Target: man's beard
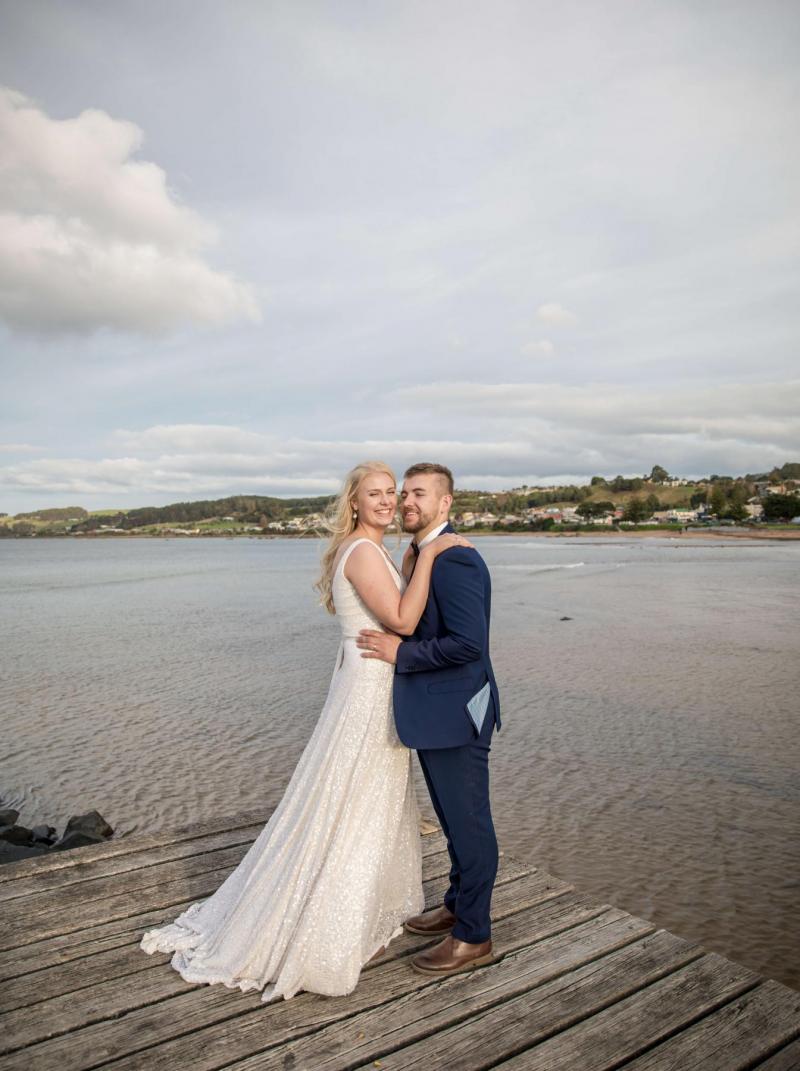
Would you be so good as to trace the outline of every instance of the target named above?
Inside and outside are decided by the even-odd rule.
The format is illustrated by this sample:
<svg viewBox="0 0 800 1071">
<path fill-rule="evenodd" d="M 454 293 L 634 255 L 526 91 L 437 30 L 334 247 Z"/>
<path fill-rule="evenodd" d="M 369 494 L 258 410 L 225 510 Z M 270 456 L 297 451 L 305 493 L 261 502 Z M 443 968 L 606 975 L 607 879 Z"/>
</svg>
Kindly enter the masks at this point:
<svg viewBox="0 0 800 1071">
<path fill-rule="evenodd" d="M 435 514 L 428 517 L 418 514 L 417 517 L 411 517 L 407 519 L 404 514 L 402 518 L 402 526 L 404 532 L 416 533 L 429 525 L 434 519 Z"/>
</svg>

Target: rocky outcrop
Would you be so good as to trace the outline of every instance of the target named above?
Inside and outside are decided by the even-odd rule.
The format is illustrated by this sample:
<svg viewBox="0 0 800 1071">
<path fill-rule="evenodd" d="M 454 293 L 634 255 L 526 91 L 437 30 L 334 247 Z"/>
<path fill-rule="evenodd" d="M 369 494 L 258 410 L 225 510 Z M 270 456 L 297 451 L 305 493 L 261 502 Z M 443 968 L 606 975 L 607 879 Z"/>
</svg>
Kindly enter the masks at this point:
<svg viewBox="0 0 800 1071">
<path fill-rule="evenodd" d="M 53 851 L 60 851 L 100 842 L 111 837 L 115 831 L 96 810 L 80 815 L 74 815 L 69 818 L 60 837 L 55 827 L 47 825 L 38 825 L 30 828 L 18 823 L 19 811 L 13 808 L 0 808 L 0 863 L 36 857 Z"/>
</svg>

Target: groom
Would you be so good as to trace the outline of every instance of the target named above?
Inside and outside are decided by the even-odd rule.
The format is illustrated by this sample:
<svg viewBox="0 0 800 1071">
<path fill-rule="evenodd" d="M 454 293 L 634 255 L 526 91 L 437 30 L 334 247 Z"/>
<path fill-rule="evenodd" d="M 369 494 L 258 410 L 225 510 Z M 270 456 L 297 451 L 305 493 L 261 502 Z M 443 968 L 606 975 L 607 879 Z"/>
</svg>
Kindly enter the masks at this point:
<svg viewBox="0 0 800 1071">
<path fill-rule="evenodd" d="M 500 729 L 499 696 L 489 656 L 489 631 L 491 584 L 487 567 L 475 548 L 455 546 L 435 558 L 427 605 L 413 636 L 404 639 L 394 634 L 363 629 L 357 642 L 367 657 L 376 657 L 396 665 L 393 692 L 394 715 L 399 739 L 416 750 L 435 811 L 446 838 L 451 864 L 448 889 L 442 905 L 406 921 L 406 928 L 413 933 L 445 937 L 411 959 L 415 970 L 437 978 L 493 961 L 489 907 L 498 864 L 497 843 L 490 810 L 488 764 L 491 736 L 495 725 Z M 443 464 L 419 463 L 406 470 L 401 496 L 403 529 L 414 534 L 406 559 L 443 532 L 453 532 L 448 518 L 453 499 L 453 476 Z"/>
</svg>

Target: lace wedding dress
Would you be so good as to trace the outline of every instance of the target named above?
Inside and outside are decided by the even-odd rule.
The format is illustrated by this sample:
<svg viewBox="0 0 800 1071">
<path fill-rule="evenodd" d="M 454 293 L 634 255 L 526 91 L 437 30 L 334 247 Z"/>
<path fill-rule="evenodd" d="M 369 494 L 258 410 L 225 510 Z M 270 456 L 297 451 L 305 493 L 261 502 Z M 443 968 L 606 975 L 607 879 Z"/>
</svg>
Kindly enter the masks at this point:
<svg viewBox="0 0 800 1071">
<path fill-rule="evenodd" d="M 343 636 L 326 700 L 316 725 L 277 808 L 238 865 L 210 897 L 192 904 L 171 923 L 145 932 L 139 946 L 146 952 L 173 952 L 170 965 L 190 983 L 222 983 L 231 988 L 263 990 L 261 1001 L 290 997 L 302 990 L 328 995 L 346 995 L 356 987 L 362 966 L 383 946 L 403 932 L 402 921 L 424 910 L 419 815 L 411 774 L 412 752 L 399 741 L 395 730 L 392 703 L 393 666 L 377 659 L 364 659 L 354 641 L 361 628 L 383 629 L 343 574 L 344 563 L 355 545 L 369 540 L 357 539 L 344 550 L 333 576 L 333 597 Z M 405 583 L 386 552 L 373 543 L 402 591 Z"/>
</svg>

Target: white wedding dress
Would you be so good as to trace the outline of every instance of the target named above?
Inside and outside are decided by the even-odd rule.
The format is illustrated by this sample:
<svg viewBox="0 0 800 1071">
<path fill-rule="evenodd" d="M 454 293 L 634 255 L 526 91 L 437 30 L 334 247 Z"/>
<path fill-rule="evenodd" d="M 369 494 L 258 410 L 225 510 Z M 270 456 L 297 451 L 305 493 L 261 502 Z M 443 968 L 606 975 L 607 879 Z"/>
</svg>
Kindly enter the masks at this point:
<svg viewBox="0 0 800 1071">
<path fill-rule="evenodd" d="M 145 932 L 139 946 L 146 952 L 174 952 L 170 963 L 188 983 L 222 983 L 231 988 L 263 990 L 261 1001 L 290 997 L 302 990 L 328 995 L 346 995 L 356 987 L 363 964 L 403 931 L 404 920 L 424 909 L 419 813 L 411 773 L 412 752 L 401 743 L 395 731 L 392 702 L 393 666 L 380 660 L 363 658 L 354 640 L 361 628 L 383 629 L 343 574 L 345 560 L 362 538 L 348 545 L 335 568 L 332 591 L 342 638 L 325 705 L 279 804 L 234 871 L 209 898 L 193 903 L 171 923 Z M 405 583 L 385 551 L 373 543 L 402 591 Z"/>
</svg>

